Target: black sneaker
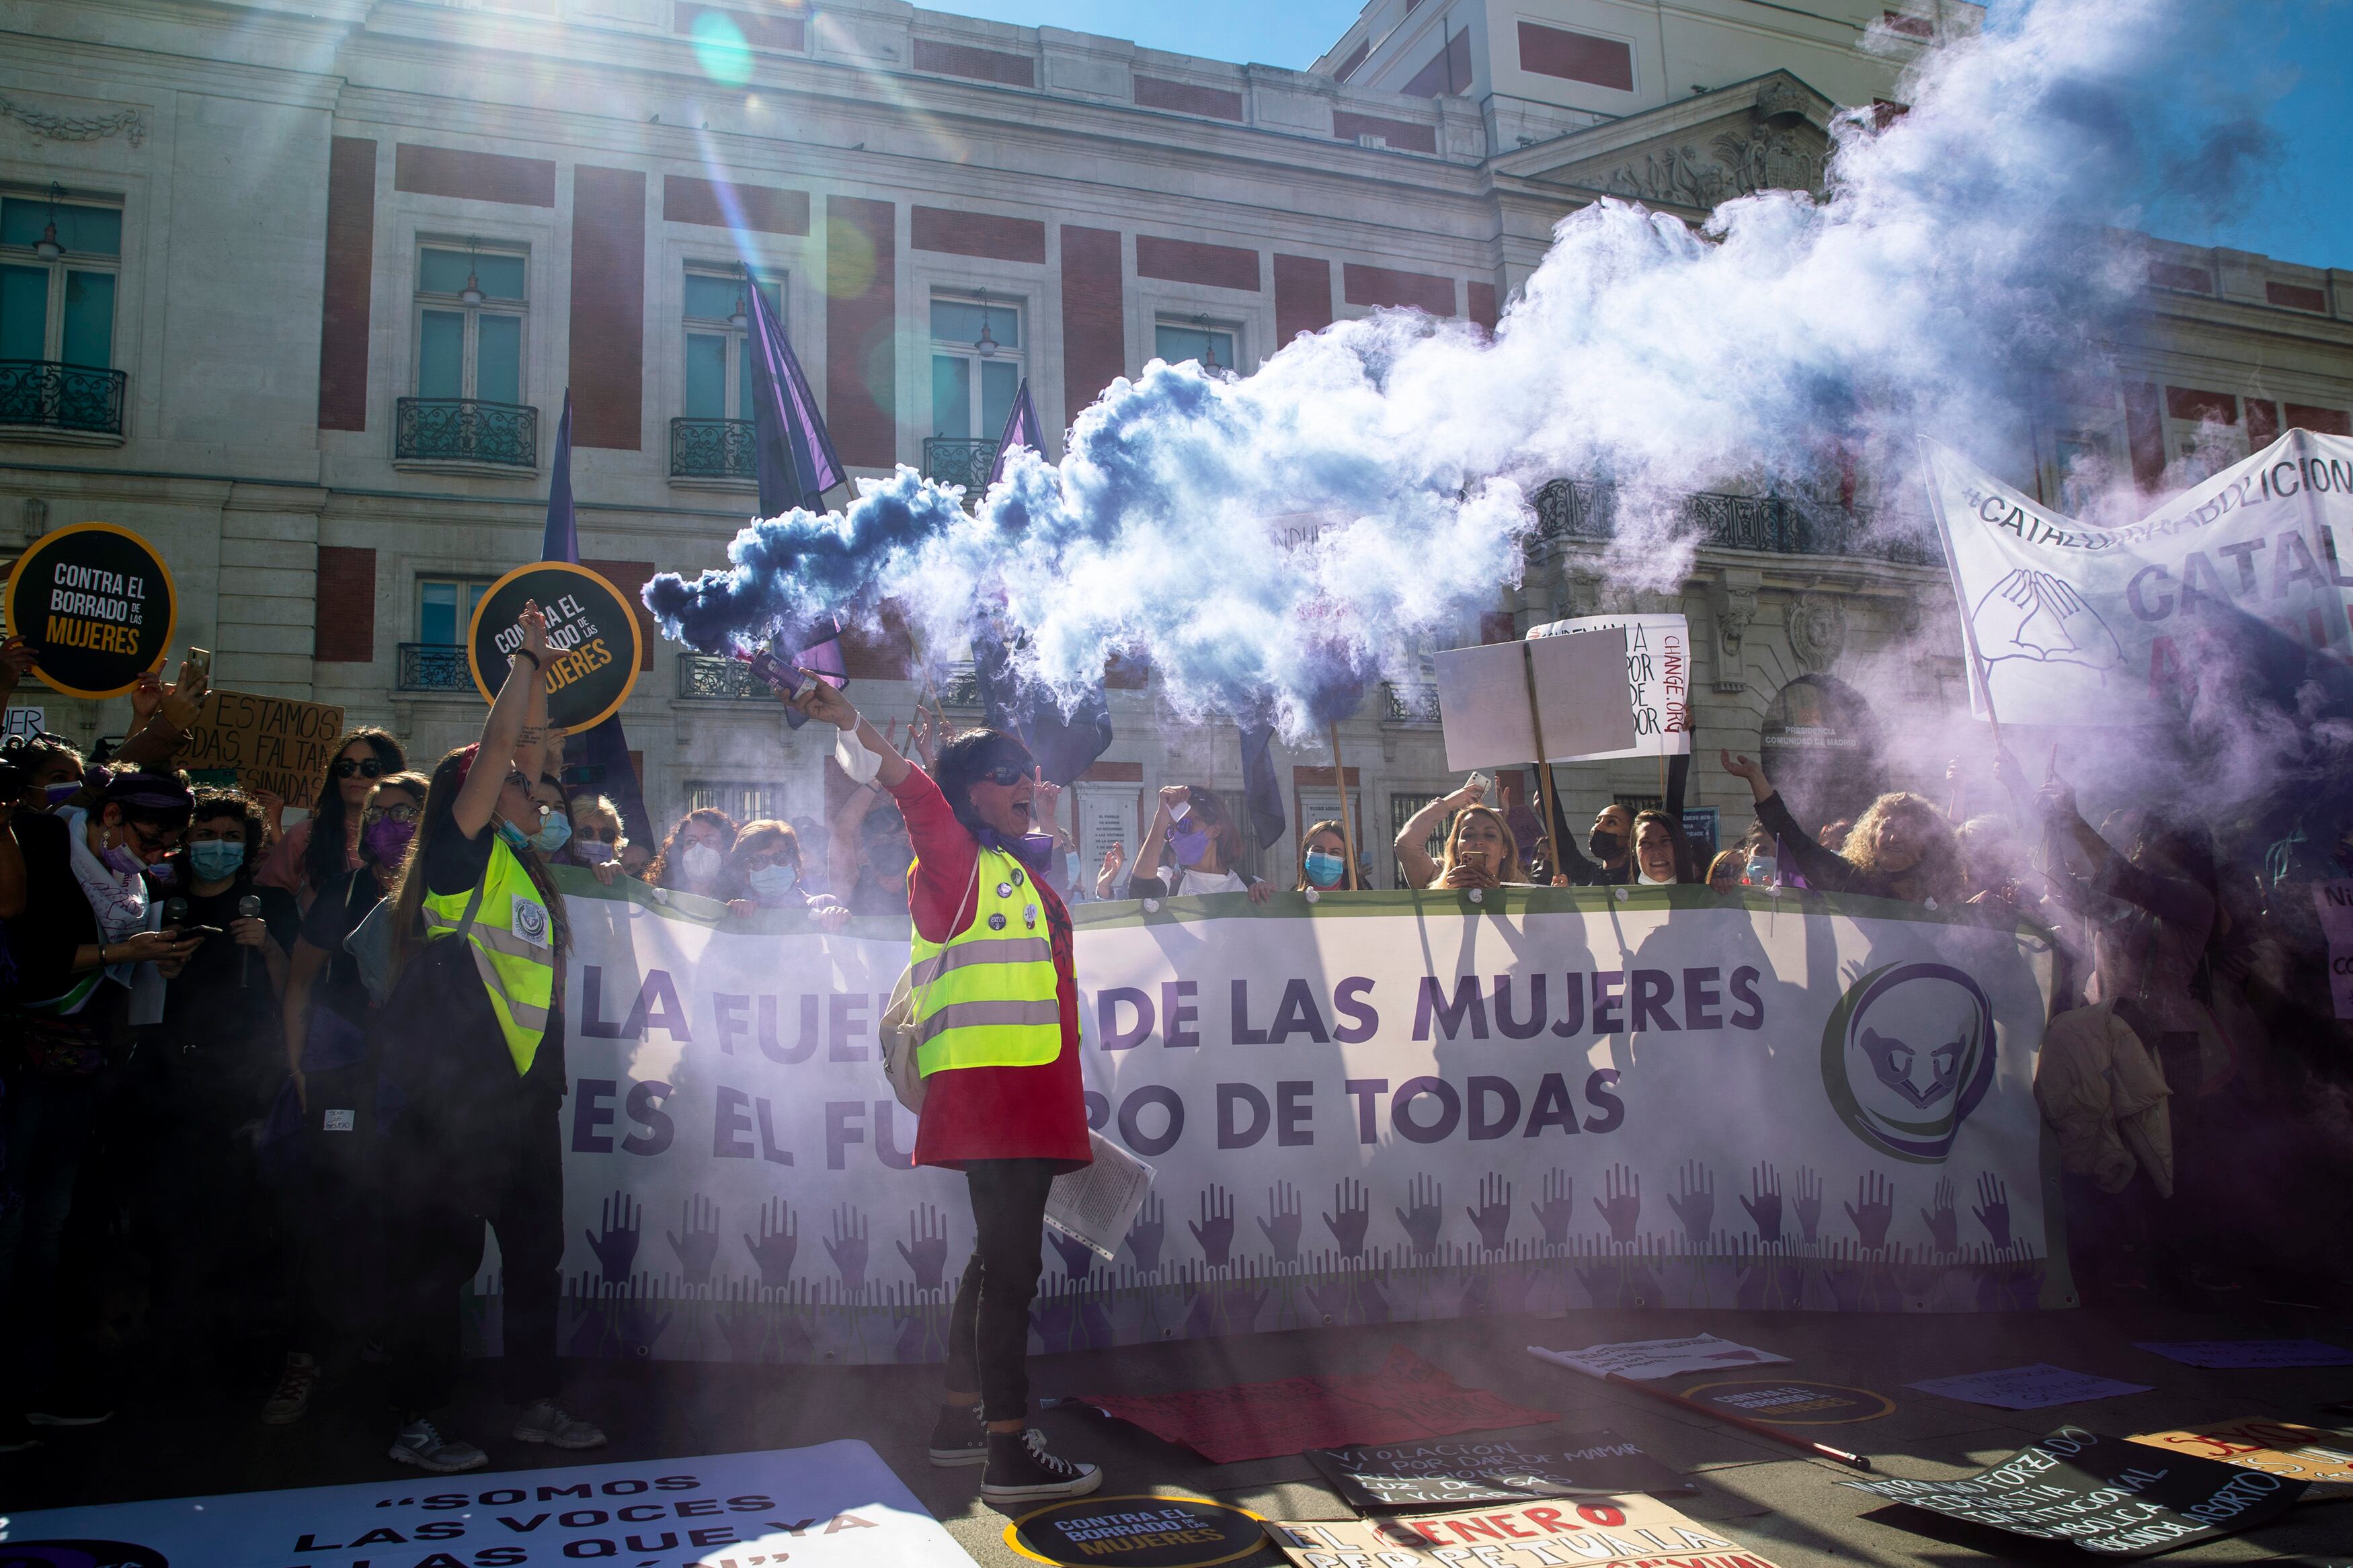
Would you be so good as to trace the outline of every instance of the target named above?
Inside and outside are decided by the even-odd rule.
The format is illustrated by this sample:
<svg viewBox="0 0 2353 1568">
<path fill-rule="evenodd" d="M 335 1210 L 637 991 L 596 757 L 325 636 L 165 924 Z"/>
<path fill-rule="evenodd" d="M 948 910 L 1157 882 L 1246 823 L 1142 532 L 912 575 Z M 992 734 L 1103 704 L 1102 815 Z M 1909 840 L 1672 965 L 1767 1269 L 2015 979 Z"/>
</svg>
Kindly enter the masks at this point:
<svg viewBox="0 0 2353 1568">
<path fill-rule="evenodd" d="M 935 1421 L 928 1450 L 931 1464 L 939 1468 L 954 1468 L 986 1463 L 988 1458 L 987 1433 L 979 1405 L 944 1408 Z"/>
<path fill-rule="evenodd" d="M 1008 1503 L 1083 1495 L 1096 1490 L 1103 1479 L 1100 1468 L 1092 1464 L 1076 1464 L 1049 1454 L 1043 1432 L 1033 1427 L 1016 1433 L 988 1432 L 987 1439 L 987 1465 L 980 1491 L 983 1500 L 992 1503 Z"/>
</svg>

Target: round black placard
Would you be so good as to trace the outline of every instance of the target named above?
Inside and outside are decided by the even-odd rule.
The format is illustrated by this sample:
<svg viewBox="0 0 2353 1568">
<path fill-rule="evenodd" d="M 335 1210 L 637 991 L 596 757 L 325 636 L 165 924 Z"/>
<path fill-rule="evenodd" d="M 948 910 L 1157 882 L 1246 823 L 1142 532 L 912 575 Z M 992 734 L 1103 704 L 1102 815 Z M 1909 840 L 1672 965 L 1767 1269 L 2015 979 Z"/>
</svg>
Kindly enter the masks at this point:
<svg viewBox="0 0 2353 1568">
<path fill-rule="evenodd" d="M 1873 1420 L 1892 1413 L 1895 1407 L 1889 1398 L 1872 1390 L 1803 1380 L 1746 1379 L 1709 1383 L 1683 1391 L 1684 1397 L 1772 1426 L 1806 1426 L 1836 1425 Z"/>
<path fill-rule="evenodd" d="M 1116 1563 L 1124 1568 L 1207 1568 L 1242 1560 L 1268 1545 L 1261 1517 L 1235 1506 L 1198 1498 L 1155 1496 L 1092 1496 L 1058 1502 L 1022 1516 L 1006 1528 L 1005 1541 L 1018 1554 L 1031 1561 L 1059 1565 Z"/>
<path fill-rule="evenodd" d="M 547 616 L 552 651 L 548 668 L 550 723 L 572 732 L 584 731 L 608 718 L 624 704 L 638 671 L 642 633 L 631 605 L 607 580 L 583 566 L 563 563 L 541 563 L 511 571 L 484 594 L 476 608 L 469 635 L 470 664 L 478 687 L 488 702 L 504 679 L 511 650 L 522 643 L 516 625 L 526 601 L 535 601 Z"/>
<path fill-rule="evenodd" d="M 7 628 L 31 644 L 36 655 L 36 671 L 47 685 L 68 696 L 99 700 L 130 691 L 142 674 L 162 665 L 175 630 L 176 599 L 172 576 L 159 552 L 142 537 L 115 524 L 93 521 L 76 524 L 45 535 L 26 548 L 8 578 L 5 600 Z"/>
</svg>

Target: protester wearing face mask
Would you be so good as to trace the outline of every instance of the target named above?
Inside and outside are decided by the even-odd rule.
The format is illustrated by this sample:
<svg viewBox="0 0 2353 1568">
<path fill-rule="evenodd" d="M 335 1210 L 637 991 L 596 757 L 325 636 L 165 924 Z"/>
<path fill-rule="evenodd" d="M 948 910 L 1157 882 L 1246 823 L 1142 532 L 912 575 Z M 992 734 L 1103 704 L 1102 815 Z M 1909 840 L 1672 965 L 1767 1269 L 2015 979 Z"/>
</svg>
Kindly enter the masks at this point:
<svg viewBox="0 0 2353 1568">
<path fill-rule="evenodd" d="M 193 797 L 178 776 L 127 772 L 111 776 L 95 803 L 41 814 L 0 805 L 0 911 L 16 975 L 9 1004 L 0 1014 L 1 1135 L 5 1135 L 5 1181 L 15 1201 L 0 1209 L 0 1298 L 8 1316 L 0 1341 L 0 1448 L 22 1447 L 29 1438 L 13 1425 L 17 1413 L 36 1426 L 86 1426 L 110 1417 L 112 1403 L 84 1370 L 61 1367 L 57 1352 L 59 1246 L 99 1100 L 101 1074 L 128 1056 L 132 1027 L 161 1020 L 164 984 L 199 947 L 201 939 L 160 930 L 161 905 L 151 897 L 147 871 L 172 856 L 187 825 Z"/>
<path fill-rule="evenodd" d="M 381 1220 L 371 1188 L 378 1129 L 375 1103 L 376 1066 L 368 1037 L 376 1012 L 352 938 L 396 888 L 428 793 L 427 775 L 408 771 L 379 778 L 360 813 L 362 866 L 322 890 L 304 915 L 289 962 L 281 1015 L 286 1071 L 304 1121 L 300 1178 L 279 1200 L 301 1247 L 290 1292 L 296 1307 L 280 1378 L 260 1411 L 264 1425 L 288 1425 L 303 1417 L 318 1384 L 323 1353 L 353 1352 L 362 1329 L 374 1328 L 382 1294 L 380 1249 L 372 1244 Z"/>
<path fill-rule="evenodd" d="M 1721 894 L 1736 894 L 1741 889 L 1746 861 L 1745 851 L 1737 849 L 1721 851 L 1713 859 L 1709 867 L 1707 883 L 1712 891 Z"/>
<path fill-rule="evenodd" d="M 915 1016 L 926 1037 L 917 1052 L 925 1089 L 913 1159 L 965 1173 L 978 1241 L 957 1292 L 948 1331 L 946 1394 L 929 1445 L 935 1466 L 984 1465 L 981 1497 L 998 1507 L 1092 1491 L 1102 1483 L 1101 1470 L 1054 1457 L 1027 1421 L 1029 1313 L 1041 1269 L 1043 1214 L 1052 1177 L 1092 1161 L 1082 1087 L 1071 919 L 1050 883 L 1059 858 L 1051 837 L 1036 832 L 1031 807 L 1040 774 L 1021 742 L 995 731 L 966 731 L 937 748 L 938 783 L 908 763 L 837 689 L 818 681 L 799 709 L 850 734 L 880 762 L 876 778 L 903 813 L 916 857 L 910 872 Z"/>
<path fill-rule="evenodd" d="M 1825 848 L 1798 824 L 1759 763 L 1725 751 L 1719 753 L 1724 771 L 1744 779 L 1751 788 L 1758 825 L 1778 845 L 1781 861 L 1794 865 L 1808 887 L 1816 891 L 1893 899 L 1933 908 L 1950 908 L 1960 902 L 1964 882 L 1958 845 L 1947 816 L 1920 795 L 1901 792 L 1881 795 L 1853 824 L 1841 854 Z"/>
<path fill-rule="evenodd" d="M 449 1400 L 458 1366 L 460 1290 L 480 1263 L 485 1219 L 497 1228 L 502 1265 L 502 1363 L 507 1394 L 522 1409 L 512 1432 L 517 1441 L 576 1450 L 603 1445 L 606 1435 L 560 1404 L 556 1332 L 564 1232 L 560 1105 L 565 1090 L 561 972 L 571 948 L 563 899 L 532 839 L 551 814 L 533 794 L 546 748 L 547 623 L 534 605 L 527 605 L 517 626 L 521 638 L 477 744 L 449 753 L 436 766 L 392 912 L 394 987 L 374 1031 L 401 1107 L 384 1130 L 390 1309 L 388 1383 L 404 1418 L 390 1457 L 436 1474 L 481 1468 L 486 1454 L 443 1433 L 433 1414 Z"/>
<path fill-rule="evenodd" d="M 1348 865 L 1343 826 L 1339 819 L 1328 819 L 1313 824 L 1303 836 L 1299 876 L 1295 890 L 1307 891 L 1362 890 L 1362 882 L 1355 868 Z"/>
<path fill-rule="evenodd" d="M 1135 883 L 1154 877 L 1154 861 L 1159 861 L 1158 878 L 1171 896 L 1201 896 L 1245 891 L 1252 903 L 1264 904 L 1273 892 L 1272 885 L 1237 868 L 1242 847 L 1241 835 L 1215 793 L 1200 786 L 1173 784 L 1161 787 L 1155 816 L 1144 837 L 1146 851 L 1138 860 L 1129 896 L 1145 896 Z"/>
<path fill-rule="evenodd" d="M 341 737 L 328 763 L 308 818 L 285 830 L 255 879 L 259 886 L 279 888 L 293 894 L 306 911 L 318 890 L 360 867 L 361 811 L 379 779 L 405 770 L 405 754 L 397 739 L 385 730 L 360 726 Z"/>
<path fill-rule="evenodd" d="M 744 902 L 749 913 L 750 903 L 727 876 L 727 857 L 740 830 L 733 816 L 714 807 L 701 807 L 691 811 L 672 827 L 646 877 L 653 886 L 724 903 Z"/>
<path fill-rule="evenodd" d="M 9 745 L 10 756 L 26 775 L 18 803 L 26 810 L 48 812 L 80 795 L 87 763 L 81 752 L 65 738 L 42 732 Z"/>
<path fill-rule="evenodd" d="M 585 865 L 617 865 L 626 839 L 622 820 L 617 805 L 607 796 L 582 795 L 572 798 L 567 808 L 572 829 L 571 849 L 578 861 Z"/>
<path fill-rule="evenodd" d="M 803 863 L 798 835 L 790 824 L 772 818 L 747 822 L 739 832 L 727 866 L 732 881 L 748 893 L 751 902 L 759 910 L 796 910 L 807 911 L 826 931 L 839 931 L 850 917 L 848 908 L 830 897 L 812 892 L 802 880 Z"/>
<path fill-rule="evenodd" d="M 836 810 L 828 833 L 828 865 L 830 887 L 856 916 L 902 917 L 907 913 L 906 870 L 914 856 L 902 814 L 889 801 L 887 790 L 871 781 L 853 790 Z"/>
</svg>

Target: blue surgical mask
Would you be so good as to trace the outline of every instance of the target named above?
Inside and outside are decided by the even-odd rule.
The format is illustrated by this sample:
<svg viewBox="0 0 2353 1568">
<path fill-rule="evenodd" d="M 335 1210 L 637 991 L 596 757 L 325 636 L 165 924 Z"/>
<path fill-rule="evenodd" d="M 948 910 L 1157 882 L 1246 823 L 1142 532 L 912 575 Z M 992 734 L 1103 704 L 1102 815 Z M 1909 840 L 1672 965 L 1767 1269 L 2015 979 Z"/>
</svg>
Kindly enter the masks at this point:
<svg viewBox="0 0 2353 1568">
<path fill-rule="evenodd" d="M 226 880 L 235 876 L 244 862 L 246 847 L 240 839 L 199 841 L 189 846 L 189 859 L 196 879 L 206 882 Z"/>
<path fill-rule="evenodd" d="M 506 843 L 512 850 L 520 852 L 529 847 L 530 839 L 521 829 L 512 823 L 501 818 L 497 825 L 497 832 L 501 839 Z"/>
<path fill-rule="evenodd" d="M 797 882 L 797 870 L 791 866 L 769 865 L 756 868 L 750 871 L 746 879 L 756 901 L 764 906 L 774 907 L 782 905 L 793 891 Z"/>
<path fill-rule="evenodd" d="M 529 837 L 528 842 L 543 856 L 551 856 L 561 850 L 569 841 L 572 836 L 572 828 L 568 818 L 559 814 L 551 814 L 544 821 L 538 832 Z"/>
<path fill-rule="evenodd" d="M 1304 871 L 1310 884 L 1322 889 L 1339 886 L 1345 874 L 1345 865 L 1343 857 L 1320 850 L 1309 850 L 1304 858 Z"/>
</svg>

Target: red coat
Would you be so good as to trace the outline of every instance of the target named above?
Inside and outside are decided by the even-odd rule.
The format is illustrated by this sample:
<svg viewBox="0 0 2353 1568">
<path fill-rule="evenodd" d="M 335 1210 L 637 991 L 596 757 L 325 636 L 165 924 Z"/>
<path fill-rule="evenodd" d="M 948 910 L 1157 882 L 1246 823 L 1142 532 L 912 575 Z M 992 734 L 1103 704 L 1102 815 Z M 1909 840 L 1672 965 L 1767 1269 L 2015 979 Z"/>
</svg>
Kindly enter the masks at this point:
<svg viewBox="0 0 2353 1568">
<path fill-rule="evenodd" d="M 1045 1157 L 1074 1169 L 1091 1162 L 1080 1058 L 1080 1031 L 1071 921 L 1066 907 L 1043 878 L 1031 878 L 1047 924 L 1055 970 L 1062 1043 L 1055 1060 L 1038 1066 L 955 1068 L 928 1075 L 913 1157 L 916 1163 L 960 1170 L 968 1161 Z M 977 891 L 973 876 L 979 843 L 955 816 L 937 786 L 920 768 L 913 768 L 892 794 L 904 816 L 916 859 L 910 871 L 910 908 L 915 928 L 928 941 L 945 942 L 977 917 Z"/>
</svg>

